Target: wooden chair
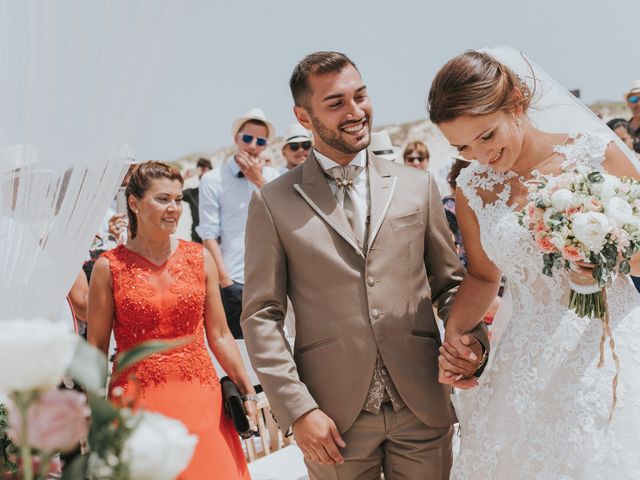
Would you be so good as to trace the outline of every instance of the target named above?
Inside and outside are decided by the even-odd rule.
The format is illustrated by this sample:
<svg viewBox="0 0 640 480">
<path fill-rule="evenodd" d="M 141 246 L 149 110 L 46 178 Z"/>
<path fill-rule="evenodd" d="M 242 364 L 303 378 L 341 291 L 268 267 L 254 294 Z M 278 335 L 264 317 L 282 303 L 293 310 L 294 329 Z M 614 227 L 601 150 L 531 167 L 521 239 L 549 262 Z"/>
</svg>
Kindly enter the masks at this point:
<svg viewBox="0 0 640 480">
<path fill-rule="evenodd" d="M 259 437 L 254 437 L 243 440 L 243 445 L 247 461 L 250 462 L 270 454 L 292 443 L 292 437 L 285 437 L 280 430 L 273 418 L 269 404 L 265 394 L 261 391 L 257 405 L 258 413 L 258 429 Z"/>
</svg>

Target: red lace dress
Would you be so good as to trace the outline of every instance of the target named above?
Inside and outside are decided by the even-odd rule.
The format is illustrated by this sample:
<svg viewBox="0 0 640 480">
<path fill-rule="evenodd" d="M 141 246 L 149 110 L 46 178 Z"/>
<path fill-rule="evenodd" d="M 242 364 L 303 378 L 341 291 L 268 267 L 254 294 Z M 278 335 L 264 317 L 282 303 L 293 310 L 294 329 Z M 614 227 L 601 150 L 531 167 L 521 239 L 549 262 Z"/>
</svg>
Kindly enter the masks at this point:
<svg viewBox="0 0 640 480">
<path fill-rule="evenodd" d="M 122 245 L 103 254 L 110 262 L 115 306 L 114 333 L 118 351 L 125 351 L 146 340 L 192 337 L 191 343 L 173 350 L 152 356 L 130 368 L 112 382 L 109 389 L 113 398 L 113 388 L 121 387 L 124 399 L 134 399 L 137 407 L 160 413 L 182 421 L 191 433 L 200 437 L 190 466 L 178 477 L 185 480 L 224 479 L 250 479 L 239 438 L 229 420 L 224 416 L 219 381 L 206 347 L 203 321 L 205 294 L 205 277 L 202 245 L 180 241 L 176 250 L 163 265 L 156 265 Z"/>
</svg>

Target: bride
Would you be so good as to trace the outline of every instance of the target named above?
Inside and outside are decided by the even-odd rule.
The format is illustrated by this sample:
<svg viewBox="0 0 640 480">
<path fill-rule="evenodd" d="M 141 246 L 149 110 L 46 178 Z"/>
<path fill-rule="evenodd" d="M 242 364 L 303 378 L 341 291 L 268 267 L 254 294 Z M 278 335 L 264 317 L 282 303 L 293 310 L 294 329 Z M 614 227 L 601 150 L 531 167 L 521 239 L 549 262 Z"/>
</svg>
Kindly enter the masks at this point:
<svg viewBox="0 0 640 480">
<path fill-rule="evenodd" d="M 460 339 L 481 321 L 475 312 L 485 312 L 496 293 L 501 275 L 505 275 L 513 297 L 513 314 L 476 388 L 457 391 L 453 398 L 461 425 L 461 449 L 451 476 L 456 479 L 639 479 L 640 451 L 640 299 L 628 277 L 619 274 L 607 290 L 611 328 L 621 366 L 615 408 L 611 413 L 615 365 L 608 350 L 605 365 L 598 369 L 601 321 L 578 317 L 569 307 L 570 282 L 584 285 L 594 280 L 585 264 L 570 274 L 555 271 L 553 277 L 542 275 L 542 258 L 528 230 L 518 224 L 517 213 L 526 204 L 527 190 L 525 184 L 536 170 L 544 174 L 559 175 L 563 167 L 584 164 L 619 177 L 640 178 L 632 160 L 616 143 L 600 121 L 537 66 L 512 50 L 502 48 L 490 52 L 467 51 L 444 64 L 434 80 L 429 93 L 429 116 L 451 143 L 472 164 L 458 176 L 456 212 L 468 257 L 468 270 L 450 314 L 440 359 L 441 381 L 462 388 L 474 387 L 476 363 L 460 359 Z M 640 270 L 640 262 L 633 261 L 634 275 Z M 470 359 L 477 360 L 476 355 L 466 351 Z"/>
</svg>

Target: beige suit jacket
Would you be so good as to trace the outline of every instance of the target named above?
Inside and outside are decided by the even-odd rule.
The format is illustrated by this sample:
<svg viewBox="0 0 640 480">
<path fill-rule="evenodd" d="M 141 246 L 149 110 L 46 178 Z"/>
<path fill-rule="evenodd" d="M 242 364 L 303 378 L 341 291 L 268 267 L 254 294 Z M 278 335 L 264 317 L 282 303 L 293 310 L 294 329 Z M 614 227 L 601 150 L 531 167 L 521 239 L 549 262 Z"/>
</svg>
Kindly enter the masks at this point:
<svg viewBox="0 0 640 480">
<path fill-rule="evenodd" d="M 439 193 L 431 174 L 380 159 L 369 153 L 370 223 L 368 252 L 361 250 L 344 214 L 337 204 L 325 176 L 312 152 L 304 164 L 291 170 L 254 193 L 250 204 L 245 241 L 245 282 L 241 323 L 251 362 L 266 393 L 279 426 L 285 431 L 304 413 L 318 407 L 333 419 L 341 433 L 349 428 L 364 406 L 379 351 L 401 397 L 414 414 L 427 425 L 435 427 L 450 425 L 456 420 L 449 396 L 451 389 L 439 383 L 437 359 L 440 339 L 432 305 L 438 306 L 439 316 L 445 317 L 464 272 L 454 250 Z M 293 353 L 282 333 L 288 295 L 295 309 L 296 337 Z"/>
</svg>

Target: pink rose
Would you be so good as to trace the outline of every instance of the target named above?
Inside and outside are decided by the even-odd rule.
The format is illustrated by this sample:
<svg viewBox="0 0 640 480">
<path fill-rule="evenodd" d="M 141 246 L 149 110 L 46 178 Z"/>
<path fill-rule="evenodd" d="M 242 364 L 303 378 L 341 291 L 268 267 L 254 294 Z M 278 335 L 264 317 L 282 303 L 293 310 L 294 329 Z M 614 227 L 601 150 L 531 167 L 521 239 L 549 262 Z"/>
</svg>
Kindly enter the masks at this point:
<svg viewBox="0 0 640 480">
<path fill-rule="evenodd" d="M 534 226 L 534 232 L 539 234 L 546 231 L 546 227 L 545 223 L 541 220 L 539 220 Z"/>
<path fill-rule="evenodd" d="M 569 246 L 565 246 L 562 250 L 562 256 L 567 260 L 571 262 L 575 262 L 584 260 L 584 256 L 577 247 Z"/>
<path fill-rule="evenodd" d="M 614 238 L 618 241 L 618 251 L 621 253 L 630 246 L 630 241 L 628 233 L 624 230 L 620 228 L 614 228 L 611 233 Z"/>
<path fill-rule="evenodd" d="M 600 212 L 603 210 L 603 206 L 601 202 L 597 199 L 593 197 L 592 197 L 586 202 L 585 207 L 587 211 L 596 212 Z"/>
<path fill-rule="evenodd" d="M 536 245 L 542 252 L 547 253 L 552 253 L 557 251 L 556 247 L 553 244 L 548 236 L 537 235 L 535 238 Z"/>
<path fill-rule="evenodd" d="M 576 207 L 571 207 L 566 210 L 565 214 L 567 217 L 571 217 L 576 214 L 581 212 L 582 211 L 582 207 L 580 206 Z"/>
<path fill-rule="evenodd" d="M 90 412 L 86 402 L 86 397 L 79 392 L 67 390 L 51 390 L 38 397 L 29 407 L 27 411 L 27 436 L 29 444 L 34 448 L 46 453 L 71 451 L 77 446 L 80 439 L 88 435 L 88 419 Z M 22 440 L 22 419 L 18 410 L 15 405 L 9 404 L 10 437 L 19 445 Z"/>
</svg>

